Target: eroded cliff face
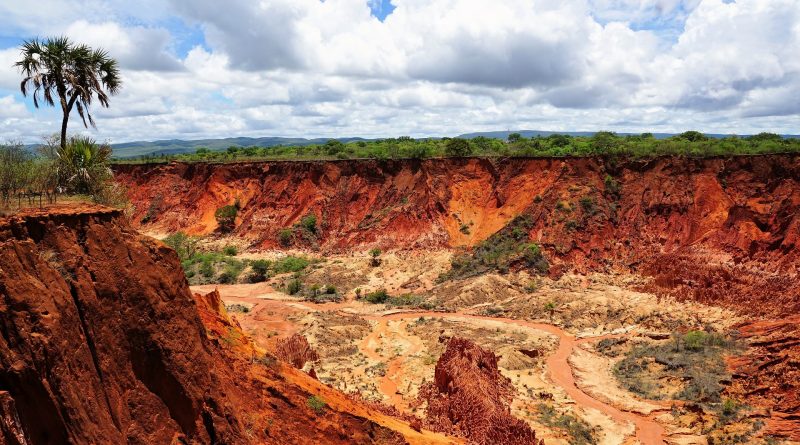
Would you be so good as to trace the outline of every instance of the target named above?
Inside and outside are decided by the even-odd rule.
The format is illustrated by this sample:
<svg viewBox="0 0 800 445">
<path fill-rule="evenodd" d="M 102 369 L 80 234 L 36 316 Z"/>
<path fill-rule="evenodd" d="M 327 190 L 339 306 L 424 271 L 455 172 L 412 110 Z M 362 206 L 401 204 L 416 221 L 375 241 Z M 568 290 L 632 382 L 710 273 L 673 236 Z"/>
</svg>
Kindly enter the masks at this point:
<svg viewBox="0 0 800 445">
<path fill-rule="evenodd" d="M 199 235 L 216 231 L 215 209 L 238 201 L 241 208 L 234 233 L 261 247 L 278 247 L 278 233 L 310 214 L 317 216 L 318 230 L 312 239 L 298 241 L 300 246 L 328 250 L 357 250 L 371 247 L 396 248 L 473 246 L 502 228 L 518 215 L 527 215 L 534 221 L 529 236 L 544 247 L 556 271 L 623 270 L 644 273 L 655 277 L 651 290 L 712 304 L 733 305 L 766 314 L 800 310 L 800 210 L 800 156 L 780 155 L 698 159 L 678 158 L 626 161 L 592 158 L 554 159 L 461 159 L 213 164 L 128 165 L 115 167 L 116 177 L 128 186 L 135 209 L 133 220 L 146 229 L 167 232 L 182 230 Z"/>
<path fill-rule="evenodd" d="M 197 296 L 199 305 L 191 294 L 175 253 L 159 242 L 140 235 L 125 222 L 118 211 L 100 207 L 78 208 L 62 207 L 0 219 L 0 431 L 0 442 L 12 444 L 117 443 L 141 444 L 198 443 L 342 443 L 407 443 L 403 435 L 380 424 L 389 424 L 398 429 L 408 428 L 393 418 L 369 419 L 367 410 L 303 374 L 268 358 L 251 364 L 255 352 L 235 325 L 205 297 Z M 329 401 L 324 413 L 314 412 L 305 401 L 314 394 Z"/>
<path fill-rule="evenodd" d="M 529 238 L 542 246 L 551 264 L 551 276 L 567 271 L 619 271 L 652 277 L 646 291 L 733 309 L 769 320 L 741 328 L 753 347 L 735 364 L 734 392 L 748 402 L 772 410 L 773 416 L 784 420 L 778 435 L 800 438 L 797 422 L 800 412 L 795 395 L 800 391 L 796 376 L 798 349 L 796 322 L 790 317 L 800 313 L 800 157 L 791 154 L 723 158 L 659 158 L 647 160 L 619 160 L 595 158 L 551 159 L 461 159 L 211 164 L 128 165 L 115 167 L 116 177 L 129 187 L 136 224 L 147 230 L 207 234 L 216 231 L 215 209 L 238 201 L 241 208 L 233 235 L 245 238 L 258 247 L 278 247 L 278 232 L 312 213 L 318 217 L 318 231 L 312 238 L 299 241 L 301 247 L 330 251 L 364 250 L 376 246 L 386 249 L 472 247 L 522 215 L 532 220 Z"/>
</svg>

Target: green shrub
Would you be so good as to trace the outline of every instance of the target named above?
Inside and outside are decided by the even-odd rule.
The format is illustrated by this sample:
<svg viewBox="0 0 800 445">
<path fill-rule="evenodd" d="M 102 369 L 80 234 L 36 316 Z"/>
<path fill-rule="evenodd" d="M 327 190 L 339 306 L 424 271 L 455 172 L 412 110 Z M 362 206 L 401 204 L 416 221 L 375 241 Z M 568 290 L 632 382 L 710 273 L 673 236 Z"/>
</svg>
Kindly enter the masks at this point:
<svg viewBox="0 0 800 445">
<path fill-rule="evenodd" d="M 460 138 L 454 138 L 446 141 L 444 151 L 447 156 L 454 157 L 462 157 L 469 156 L 472 152 L 472 148 L 470 144 L 467 140 Z"/>
<path fill-rule="evenodd" d="M 317 414 L 322 414 L 327 406 L 327 403 L 321 398 L 317 396 L 310 396 L 307 401 L 308 406 Z"/>
<path fill-rule="evenodd" d="M 269 268 L 271 264 L 269 260 L 259 259 L 254 261 L 250 264 L 254 273 L 264 277 L 266 277 L 268 273 Z"/>
<path fill-rule="evenodd" d="M 244 263 L 240 261 L 234 260 L 225 261 L 225 268 L 218 278 L 218 282 L 222 284 L 232 284 L 237 282 L 239 277 L 241 273 L 244 268 Z"/>
<path fill-rule="evenodd" d="M 210 260 L 205 260 L 204 262 L 203 260 L 199 269 L 200 274 L 207 278 L 210 278 L 214 276 L 214 271 L 213 266 Z"/>
<path fill-rule="evenodd" d="M 230 305 L 226 305 L 226 309 L 228 312 L 237 313 L 245 313 L 245 314 L 250 312 L 250 307 L 245 305 L 239 304 L 232 304 Z"/>
<path fill-rule="evenodd" d="M 579 201 L 584 213 L 590 216 L 594 214 L 597 211 L 595 202 L 592 197 L 587 196 L 583 197 Z"/>
<path fill-rule="evenodd" d="M 451 261 L 451 270 L 439 277 L 439 281 L 455 278 L 465 278 L 482 274 L 494 270 L 506 273 L 513 264 L 522 264 L 539 273 L 547 272 L 549 266 L 538 245 L 527 243 L 529 230 L 534 226 L 530 215 L 521 215 L 514 219 L 505 227 L 476 246 L 471 253 L 463 253 L 454 255 Z"/>
<path fill-rule="evenodd" d="M 197 239 L 190 237 L 183 232 L 177 232 L 166 237 L 162 240 L 165 244 L 173 249 L 178 255 L 181 261 L 184 261 L 195 255 L 197 248 Z"/>
<path fill-rule="evenodd" d="M 313 234 L 317 234 L 317 217 L 313 214 L 309 214 L 301 219 L 300 226 L 307 231 Z"/>
<path fill-rule="evenodd" d="M 288 256 L 277 260 L 273 264 L 273 269 L 276 274 L 286 273 L 290 272 L 294 273 L 302 271 L 310 264 L 309 260 L 303 257 Z"/>
<path fill-rule="evenodd" d="M 618 197 L 621 191 L 621 187 L 618 181 L 616 181 L 611 175 L 607 174 L 604 179 L 604 184 L 605 190 L 610 196 L 614 197 Z"/>
<path fill-rule="evenodd" d="M 687 332 L 684 336 L 684 344 L 687 349 L 695 351 L 702 349 L 705 344 L 707 336 L 705 332 L 695 330 Z"/>
<path fill-rule="evenodd" d="M 290 295 L 294 295 L 300 292 L 302 288 L 302 283 L 297 279 L 292 279 L 287 285 L 287 293 Z"/>
<path fill-rule="evenodd" d="M 389 299 L 389 295 L 385 289 L 381 289 L 367 294 L 363 298 L 368 302 L 374 304 L 380 304 L 384 303 Z"/>
<path fill-rule="evenodd" d="M 293 230 L 286 228 L 279 231 L 278 236 L 279 241 L 282 246 L 287 247 L 291 245 L 293 240 Z"/>
<path fill-rule="evenodd" d="M 564 430 L 570 436 L 569 445 L 590 445 L 598 443 L 598 439 L 594 430 L 589 424 L 573 415 L 567 414 L 560 414 L 551 406 L 544 404 L 540 404 L 536 407 L 539 413 L 539 420 L 543 425 Z"/>
<path fill-rule="evenodd" d="M 236 205 L 227 205 L 216 210 L 215 215 L 218 225 L 221 231 L 226 232 L 232 231 L 235 227 L 235 221 L 238 213 L 238 209 Z"/>
<path fill-rule="evenodd" d="M 402 307 L 419 307 L 423 302 L 423 298 L 420 296 L 412 294 L 403 294 L 405 295 L 391 297 L 385 302 L 391 306 Z"/>
<path fill-rule="evenodd" d="M 228 256 L 236 256 L 238 253 L 238 249 L 234 246 L 225 246 L 223 250 L 223 253 Z"/>
<path fill-rule="evenodd" d="M 374 248 L 369 251 L 370 257 L 371 255 L 370 265 L 373 267 L 379 267 L 382 262 L 380 258 L 379 257 L 381 254 L 381 250 L 377 248 Z"/>
<path fill-rule="evenodd" d="M 730 378 L 722 354 L 727 350 L 732 350 L 737 347 L 735 343 L 718 334 L 711 334 L 700 331 L 691 331 L 681 336 L 676 334 L 672 342 L 653 345 L 636 345 L 615 365 L 614 372 L 620 382 L 630 390 L 651 399 L 661 399 L 666 397 L 709 404 L 720 403 L 720 395 L 723 389 L 722 382 Z M 683 386 L 674 394 L 667 393 L 669 387 L 664 386 L 663 381 L 677 380 L 683 382 Z M 650 368 L 650 363 L 661 365 L 660 370 L 654 371 Z"/>
</svg>

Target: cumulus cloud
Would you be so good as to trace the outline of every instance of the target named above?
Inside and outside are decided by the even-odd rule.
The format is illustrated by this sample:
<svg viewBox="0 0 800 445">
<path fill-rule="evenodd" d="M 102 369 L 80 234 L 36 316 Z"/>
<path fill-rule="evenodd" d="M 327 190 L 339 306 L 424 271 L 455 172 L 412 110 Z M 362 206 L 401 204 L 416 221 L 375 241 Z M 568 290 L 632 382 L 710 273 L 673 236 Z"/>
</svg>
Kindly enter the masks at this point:
<svg viewBox="0 0 800 445">
<path fill-rule="evenodd" d="M 796 132 L 800 83 L 800 11 L 795 0 L 587 0 L 392 0 L 393 11 L 382 22 L 373 14 L 380 3 L 369 0 L 195 0 L 147 1 L 140 10 L 121 0 L 44 1 L 64 16 L 27 12 L 21 0 L 11 0 L 0 5 L 1 24 L 23 37 L 36 25 L 50 34 L 63 34 L 107 49 L 123 66 L 124 88 L 109 110 L 96 110 L 99 137 L 118 141 L 170 137 L 219 137 L 244 135 L 331 136 L 453 135 L 471 131 L 522 128 L 553 130 L 680 131 L 693 128 L 711 132 L 744 133 L 765 130 Z M 18 87 L 18 74 L 9 66 L 18 55 L 16 48 L 0 49 L 0 97 L 11 97 Z M 29 123 L 36 138 L 52 116 L 9 106 L 0 129 L 8 132 L 9 113 Z M 204 37 L 178 56 L 174 48 L 185 29 L 175 27 L 199 27 Z M 80 18 L 64 4 L 92 11 Z"/>
<path fill-rule="evenodd" d="M 96 48 L 103 48 L 111 54 L 118 60 L 122 69 L 135 70 L 163 71 L 178 70 L 182 68 L 181 62 L 168 52 L 168 47 L 170 40 L 170 33 L 164 28 L 148 28 L 140 26 L 123 27 L 115 22 L 91 23 L 84 20 L 80 20 L 71 24 L 64 32 L 68 37 Z"/>
</svg>

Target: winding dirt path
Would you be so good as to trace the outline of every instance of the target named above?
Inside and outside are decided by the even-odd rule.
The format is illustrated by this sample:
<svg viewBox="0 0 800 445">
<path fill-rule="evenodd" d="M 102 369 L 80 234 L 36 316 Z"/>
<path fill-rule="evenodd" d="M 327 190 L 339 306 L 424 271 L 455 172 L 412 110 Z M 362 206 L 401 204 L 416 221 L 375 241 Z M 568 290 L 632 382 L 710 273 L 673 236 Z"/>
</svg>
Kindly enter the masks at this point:
<svg viewBox="0 0 800 445">
<path fill-rule="evenodd" d="M 489 321 L 530 328 L 546 332 L 559 337 L 559 346 L 556 352 L 547 357 L 546 364 L 550 379 L 559 386 L 579 405 L 597 410 L 607 415 L 619 423 L 633 423 L 636 428 L 636 437 L 643 445 L 660 445 L 666 443 L 664 439 L 665 430 L 659 423 L 648 417 L 635 413 L 620 410 L 590 396 L 577 387 L 568 359 L 576 345 L 583 342 L 592 341 L 615 336 L 602 336 L 577 339 L 556 326 L 548 324 L 530 322 L 522 320 L 481 316 L 457 313 L 423 312 L 407 312 L 367 318 L 376 319 L 380 322 L 387 320 L 398 320 L 422 317 L 446 319 L 468 319 Z"/>
<path fill-rule="evenodd" d="M 380 345 L 382 336 L 390 332 L 388 322 L 423 317 L 445 319 L 478 320 L 496 322 L 539 330 L 553 335 L 559 338 L 559 348 L 546 359 L 546 367 L 552 382 L 563 389 L 578 405 L 600 411 L 618 423 L 624 424 L 631 423 L 635 425 L 635 437 L 644 445 L 665 445 L 665 430 L 659 423 L 648 416 L 622 410 L 594 398 L 577 387 L 568 359 L 578 343 L 619 336 L 615 335 L 578 338 L 551 324 L 530 322 L 522 320 L 457 313 L 421 312 L 404 312 L 382 315 L 364 315 L 363 318 L 377 322 L 376 328 L 359 343 L 359 348 L 370 360 L 383 361 L 383 357 L 372 345 Z M 404 338 L 411 346 L 405 353 L 390 360 L 387 364 L 387 370 L 379 385 L 380 391 L 387 396 L 398 410 L 408 411 L 408 404 L 398 392 L 398 385 L 402 375 L 402 366 L 407 357 L 417 353 L 423 347 L 419 339 Z M 296 310 L 318 310 L 295 302 L 260 298 L 250 295 L 238 297 L 226 291 L 225 300 L 241 301 L 255 304 L 254 310 L 261 309 L 266 302 L 268 306 L 286 306 Z M 320 305 L 322 310 L 342 310 L 352 306 L 347 303 Z M 390 331 L 404 337 L 410 337 L 401 333 L 405 325 L 401 325 L 397 331 Z"/>
</svg>

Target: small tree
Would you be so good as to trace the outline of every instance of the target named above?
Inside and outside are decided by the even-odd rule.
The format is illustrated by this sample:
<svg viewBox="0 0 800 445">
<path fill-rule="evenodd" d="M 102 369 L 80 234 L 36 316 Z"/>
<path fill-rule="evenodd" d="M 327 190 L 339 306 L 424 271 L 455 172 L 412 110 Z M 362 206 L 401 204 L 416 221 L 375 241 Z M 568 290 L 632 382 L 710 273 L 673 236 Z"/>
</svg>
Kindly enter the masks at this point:
<svg viewBox="0 0 800 445">
<path fill-rule="evenodd" d="M 293 238 L 293 230 L 287 228 L 281 229 L 278 234 L 278 239 L 282 246 L 287 247 L 291 245 Z"/>
<path fill-rule="evenodd" d="M 238 214 L 238 207 L 235 205 L 227 205 L 216 210 L 215 215 L 217 222 L 219 227 L 222 232 L 231 232 L 235 227 L 235 221 Z"/>
<path fill-rule="evenodd" d="M 460 138 L 454 138 L 446 141 L 445 146 L 445 155 L 452 157 L 462 157 L 469 156 L 472 152 L 472 148 L 470 144 L 467 140 Z"/>
<path fill-rule="evenodd" d="M 313 214 L 309 214 L 301 219 L 300 226 L 309 232 L 313 234 L 317 234 L 317 217 Z"/>
<path fill-rule="evenodd" d="M 552 301 L 548 301 L 544 306 L 544 310 L 549 313 L 549 317 L 551 325 L 553 323 L 554 313 L 556 309 L 556 303 Z"/>
<path fill-rule="evenodd" d="M 372 267 L 376 267 L 380 265 L 382 260 L 378 257 L 381 255 L 381 250 L 377 248 L 372 248 L 369 252 L 371 259 L 370 263 Z"/>
<path fill-rule="evenodd" d="M 509 143 L 515 143 L 519 142 L 522 138 L 521 134 L 517 132 L 508 135 L 507 139 Z"/>
</svg>

